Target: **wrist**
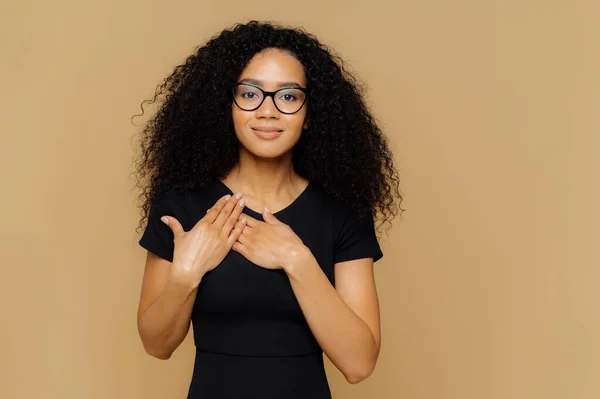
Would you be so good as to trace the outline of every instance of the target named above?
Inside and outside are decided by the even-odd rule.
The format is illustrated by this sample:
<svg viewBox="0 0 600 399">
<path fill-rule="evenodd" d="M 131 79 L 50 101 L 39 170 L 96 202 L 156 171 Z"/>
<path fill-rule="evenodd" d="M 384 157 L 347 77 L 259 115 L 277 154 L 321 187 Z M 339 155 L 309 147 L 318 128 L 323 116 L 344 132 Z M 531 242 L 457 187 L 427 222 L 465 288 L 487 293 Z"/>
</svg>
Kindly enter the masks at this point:
<svg viewBox="0 0 600 399">
<path fill-rule="evenodd" d="M 308 247 L 303 245 L 289 252 L 289 256 L 285 263 L 282 267 L 285 272 L 290 276 L 294 274 L 298 267 L 302 267 L 302 265 L 307 263 L 311 256 L 312 258 L 312 253 Z"/>
<path fill-rule="evenodd" d="M 172 266 L 171 271 L 171 280 L 177 284 L 182 286 L 186 286 L 192 289 L 196 288 L 200 283 L 205 273 L 204 271 L 199 272 L 188 266 L 175 261 Z"/>
</svg>

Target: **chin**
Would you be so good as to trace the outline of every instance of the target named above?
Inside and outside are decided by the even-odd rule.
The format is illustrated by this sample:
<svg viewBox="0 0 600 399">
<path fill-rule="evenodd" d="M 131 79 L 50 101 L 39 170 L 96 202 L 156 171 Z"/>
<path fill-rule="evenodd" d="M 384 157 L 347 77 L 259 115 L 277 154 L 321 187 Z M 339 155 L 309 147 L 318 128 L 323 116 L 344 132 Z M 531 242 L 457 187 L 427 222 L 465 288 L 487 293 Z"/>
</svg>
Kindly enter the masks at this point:
<svg viewBox="0 0 600 399">
<path fill-rule="evenodd" d="M 249 137 L 247 136 L 240 139 L 240 144 L 244 149 L 247 152 L 257 157 L 261 158 L 272 159 L 282 157 L 292 150 L 298 139 L 290 142 L 288 137 L 280 136 L 279 138 L 272 140 L 265 140 L 253 135 Z"/>
<path fill-rule="evenodd" d="M 289 151 L 285 151 L 280 148 L 258 148 L 254 146 L 247 148 L 249 147 L 244 147 L 246 151 L 254 156 L 259 158 L 270 159 L 274 159 L 279 158 L 285 155 Z"/>
</svg>

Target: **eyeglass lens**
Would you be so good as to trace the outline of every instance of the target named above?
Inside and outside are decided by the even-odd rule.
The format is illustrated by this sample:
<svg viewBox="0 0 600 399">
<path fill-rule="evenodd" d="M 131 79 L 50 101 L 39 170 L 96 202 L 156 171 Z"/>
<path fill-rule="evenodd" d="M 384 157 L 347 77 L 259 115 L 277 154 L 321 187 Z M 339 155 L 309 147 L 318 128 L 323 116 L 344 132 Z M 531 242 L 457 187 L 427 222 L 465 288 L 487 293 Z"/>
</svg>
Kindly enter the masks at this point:
<svg viewBox="0 0 600 399">
<path fill-rule="evenodd" d="M 288 113 L 296 113 L 302 106 L 305 99 L 305 93 L 299 89 L 291 88 L 286 88 L 277 91 L 274 95 L 274 100 L 277 107 L 281 112 Z M 253 110 L 257 108 L 263 100 L 263 94 L 259 88 L 248 85 L 240 84 L 234 88 L 234 97 L 235 101 L 239 107 L 245 110 Z"/>
</svg>

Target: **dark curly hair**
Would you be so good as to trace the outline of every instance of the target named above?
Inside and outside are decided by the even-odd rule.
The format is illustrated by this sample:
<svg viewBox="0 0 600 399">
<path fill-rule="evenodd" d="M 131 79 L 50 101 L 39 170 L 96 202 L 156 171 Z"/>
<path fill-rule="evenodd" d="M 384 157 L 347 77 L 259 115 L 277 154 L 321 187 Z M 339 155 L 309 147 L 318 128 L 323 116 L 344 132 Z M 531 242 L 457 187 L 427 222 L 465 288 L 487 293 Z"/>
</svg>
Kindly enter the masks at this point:
<svg viewBox="0 0 600 399">
<path fill-rule="evenodd" d="M 379 212 L 383 217 L 380 225 L 394 217 L 402 200 L 398 176 L 388 144 L 375 119 L 368 109 L 363 98 L 364 88 L 344 66 L 344 61 L 313 35 L 300 28 L 286 28 L 272 23 L 252 20 L 245 24 L 237 24 L 213 37 L 203 46 L 198 48 L 157 87 L 153 99 L 142 101 L 141 108 L 144 115 L 144 103 L 154 104 L 159 97 L 164 98 L 157 113 L 144 127 L 141 138 L 141 154 L 135 161 L 136 185 L 141 189 L 142 215 L 137 231 L 147 219 L 152 202 L 159 196 L 172 189 L 182 193 L 201 189 L 207 181 L 216 178 L 225 178 L 238 161 L 239 142 L 234 130 L 231 112 L 232 98 L 231 91 L 243 69 L 256 54 L 268 48 L 277 48 L 291 53 L 303 65 L 306 78 L 308 99 L 307 114 L 310 124 L 292 150 L 292 159 L 294 170 L 329 195 L 353 207 L 359 217 L 371 216 L 376 221 Z"/>
</svg>

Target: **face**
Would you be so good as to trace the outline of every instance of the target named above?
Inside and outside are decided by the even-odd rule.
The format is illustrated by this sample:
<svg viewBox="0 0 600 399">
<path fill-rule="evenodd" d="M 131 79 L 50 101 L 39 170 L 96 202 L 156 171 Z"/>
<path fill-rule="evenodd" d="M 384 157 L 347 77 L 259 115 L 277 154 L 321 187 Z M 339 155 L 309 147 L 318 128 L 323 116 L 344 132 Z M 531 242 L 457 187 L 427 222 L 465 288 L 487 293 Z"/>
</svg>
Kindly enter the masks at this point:
<svg viewBox="0 0 600 399">
<path fill-rule="evenodd" d="M 258 109 L 251 111 L 244 111 L 232 101 L 232 117 L 236 135 L 242 146 L 242 151 L 246 151 L 258 157 L 269 158 L 276 158 L 288 154 L 299 140 L 303 130 L 308 127 L 307 115 L 307 103 L 305 103 L 299 111 L 293 114 L 282 113 L 276 108 L 272 97 L 267 96 Z M 289 53 L 278 49 L 267 49 L 254 56 L 238 78 L 238 83 L 248 83 L 259 87 L 265 91 L 275 91 L 281 88 L 299 86 L 306 89 L 306 82 L 302 64 Z M 279 92 L 275 97 L 280 97 L 280 101 L 291 101 L 294 97 L 286 96 L 284 92 Z M 257 95 L 251 93 L 245 95 L 250 98 Z"/>
</svg>

